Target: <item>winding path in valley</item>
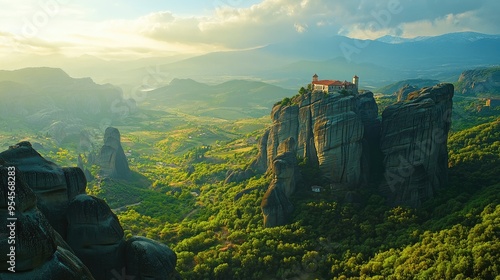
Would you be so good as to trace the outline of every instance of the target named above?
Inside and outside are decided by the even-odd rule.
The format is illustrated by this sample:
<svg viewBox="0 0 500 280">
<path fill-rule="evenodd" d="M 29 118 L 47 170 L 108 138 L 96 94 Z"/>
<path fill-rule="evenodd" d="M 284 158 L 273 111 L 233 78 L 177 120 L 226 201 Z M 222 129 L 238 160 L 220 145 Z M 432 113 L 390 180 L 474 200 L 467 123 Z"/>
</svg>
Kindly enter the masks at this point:
<svg viewBox="0 0 500 280">
<path fill-rule="evenodd" d="M 127 207 L 140 205 L 143 202 L 141 201 L 136 203 L 135 203 L 122 206 L 117 208 L 111 209 L 112 211 L 116 213 L 116 212 L 120 212 L 126 210 Z"/>
</svg>

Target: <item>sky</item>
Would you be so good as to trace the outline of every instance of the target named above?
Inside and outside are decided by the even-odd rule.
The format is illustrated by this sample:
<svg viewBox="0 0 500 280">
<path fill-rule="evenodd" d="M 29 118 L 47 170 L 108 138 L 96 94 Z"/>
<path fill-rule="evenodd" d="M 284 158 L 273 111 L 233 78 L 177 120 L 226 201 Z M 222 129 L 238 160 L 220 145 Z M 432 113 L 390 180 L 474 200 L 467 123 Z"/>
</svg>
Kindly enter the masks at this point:
<svg viewBox="0 0 500 280">
<path fill-rule="evenodd" d="M 76 0 L 0 0 L 0 57 L 39 55 L 62 55 L 71 57 L 89 55 L 107 59 L 119 59 L 205 53 L 206 52 L 253 48 L 274 43 L 298 40 L 306 40 L 315 36 L 331 36 L 340 35 L 362 39 L 373 39 L 386 35 L 406 37 L 431 36 L 460 31 L 472 31 L 490 34 L 500 34 L 500 0 L 363 0 L 344 1 L 338 0 L 185 0 L 181 1 L 167 0 L 120 1 Z"/>
</svg>

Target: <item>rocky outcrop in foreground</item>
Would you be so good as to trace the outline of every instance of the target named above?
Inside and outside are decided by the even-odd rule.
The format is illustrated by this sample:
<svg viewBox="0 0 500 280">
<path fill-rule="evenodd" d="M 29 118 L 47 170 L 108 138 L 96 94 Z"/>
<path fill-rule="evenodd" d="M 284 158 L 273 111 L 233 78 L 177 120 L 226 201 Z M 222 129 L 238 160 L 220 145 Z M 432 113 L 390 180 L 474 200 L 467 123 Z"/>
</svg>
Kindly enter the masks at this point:
<svg viewBox="0 0 500 280">
<path fill-rule="evenodd" d="M 99 164 L 101 168 L 101 172 L 104 177 L 119 179 L 125 179 L 129 178 L 130 174 L 130 170 L 128 164 L 124 151 L 121 144 L 121 138 L 120 133 L 117 128 L 112 127 L 108 127 L 105 131 L 104 138 L 104 144 L 100 151 L 99 156 Z"/>
<path fill-rule="evenodd" d="M 0 165 L 0 217 L 7 225 L 0 228 L 0 250 L 5 253 L 0 254 L 0 279 L 10 279 L 43 280 L 47 279 L 76 280 L 94 279 L 85 265 L 74 254 L 72 250 L 52 227 L 45 217 L 36 206 L 37 197 L 24 181 L 26 181 L 19 169 L 5 163 Z M 13 189 L 9 189 L 9 181 L 13 182 L 11 178 L 15 178 L 15 185 Z M 8 208 L 14 202 L 14 208 Z"/>
<path fill-rule="evenodd" d="M 410 93 L 405 101 L 397 103 L 386 108 L 382 116 L 381 148 L 384 158 L 384 165 L 385 169 L 384 178 L 381 184 L 381 191 L 388 197 L 390 202 L 394 204 L 404 204 L 412 206 L 417 206 L 427 199 L 432 198 L 435 191 L 445 186 L 447 182 L 448 155 L 447 150 L 447 138 L 451 123 L 452 100 L 454 92 L 453 84 L 440 84 L 430 88 L 426 88 Z"/>
<path fill-rule="evenodd" d="M 84 175 L 80 168 L 63 168 L 43 158 L 32 146 L 29 142 L 21 142 L 0 153 L 0 158 L 12 165 L 16 167 L 23 173 L 26 183 L 36 195 L 37 199 L 37 206 L 44 215 L 55 230 L 65 239 L 67 225 L 65 216 L 69 203 L 76 195 L 85 193 L 86 180 Z"/>
<path fill-rule="evenodd" d="M 7 270 L 5 253 L 0 259 L 0 278 L 11 279 L 110 279 L 122 277 L 133 277 L 137 279 L 177 279 L 178 275 L 175 269 L 177 255 L 166 246 L 150 239 L 135 237 L 125 240 L 123 230 L 117 218 L 105 201 L 85 194 L 86 182 L 82 171 L 78 168 L 62 168 L 44 158 L 34 150 L 29 142 L 21 142 L 0 154 L 1 187 L 0 192 L 0 215 L 7 221 L 8 194 L 7 167 L 16 168 L 16 239 L 16 269 L 17 273 L 13 274 Z M 0 232 L 0 248 L 9 249 L 8 227 L 1 227 Z"/>
</svg>

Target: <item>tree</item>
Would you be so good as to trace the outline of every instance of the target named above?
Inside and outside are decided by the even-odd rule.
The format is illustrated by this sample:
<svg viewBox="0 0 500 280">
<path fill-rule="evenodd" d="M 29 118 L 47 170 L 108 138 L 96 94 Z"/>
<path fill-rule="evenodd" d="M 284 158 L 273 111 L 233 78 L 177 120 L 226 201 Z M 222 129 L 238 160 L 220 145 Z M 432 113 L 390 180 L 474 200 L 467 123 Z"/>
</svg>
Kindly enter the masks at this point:
<svg viewBox="0 0 500 280">
<path fill-rule="evenodd" d="M 291 104 L 291 102 L 290 98 L 286 97 L 281 101 L 281 105 L 284 106 L 286 106 Z"/>
</svg>

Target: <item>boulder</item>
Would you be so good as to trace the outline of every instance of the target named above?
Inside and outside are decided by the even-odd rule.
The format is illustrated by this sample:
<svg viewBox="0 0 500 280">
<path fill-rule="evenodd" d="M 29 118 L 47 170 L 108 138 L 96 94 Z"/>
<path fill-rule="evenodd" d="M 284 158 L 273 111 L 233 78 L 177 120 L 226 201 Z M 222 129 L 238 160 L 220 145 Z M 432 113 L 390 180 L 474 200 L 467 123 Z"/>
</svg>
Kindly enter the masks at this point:
<svg viewBox="0 0 500 280">
<path fill-rule="evenodd" d="M 70 204 L 66 216 L 68 226 L 67 231 L 66 239 L 68 243 L 74 251 L 76 256 L 89 268 L 93 276 L 97 279 L 109 279 L 113 278 L 113 272 L 121 271 L 125 266 L 125 243 L 123 230 L 119 222 L 117 217 L 103 200 L 86 194 L 82 194 L 75 197 Z"/>
<path fill-rule="evenodd" d="M 176 262 L 177 258 L 175 253 L 165 245 L 147 238 L 135 236 L 126 241 L 126 260 L 127 274 L 132 275 L 138 279 L 178 279 L 179 275 L 175 270 Z"/>
<path fill-rule="evenodd" d="M 10 274 L 8 279 L 121 279 L 128 276 L 140 279 L 177 279 L 178 275 L 175 269 L 177 256 L 167 246 L 146 238 L 133 238 L 129 241 L 125 242 L 123 230 L 116 216 L 103 200 L 85 194 L 86 184 L 85 176 L 79 167 L 63 168 L 45 159 L 33 149 L 29 142 L 21 142 L 0 153 L 0 217 L 6 221 L 8 217 L 8 171 L 6 166 L 14 166 L 16 175 L 15 211 L 16 225 L 16 274 Z M 7 252 L 9 248 L 7 226 L 0 229 L 0 250 Z M 0 280 L 7 274 L 7 254 L 0 257 Z M 59 230 L 55 231 L 52 226 L 56 226 Z M 147 254 L 143 255 L 145 249 Z"/>
</svg>

